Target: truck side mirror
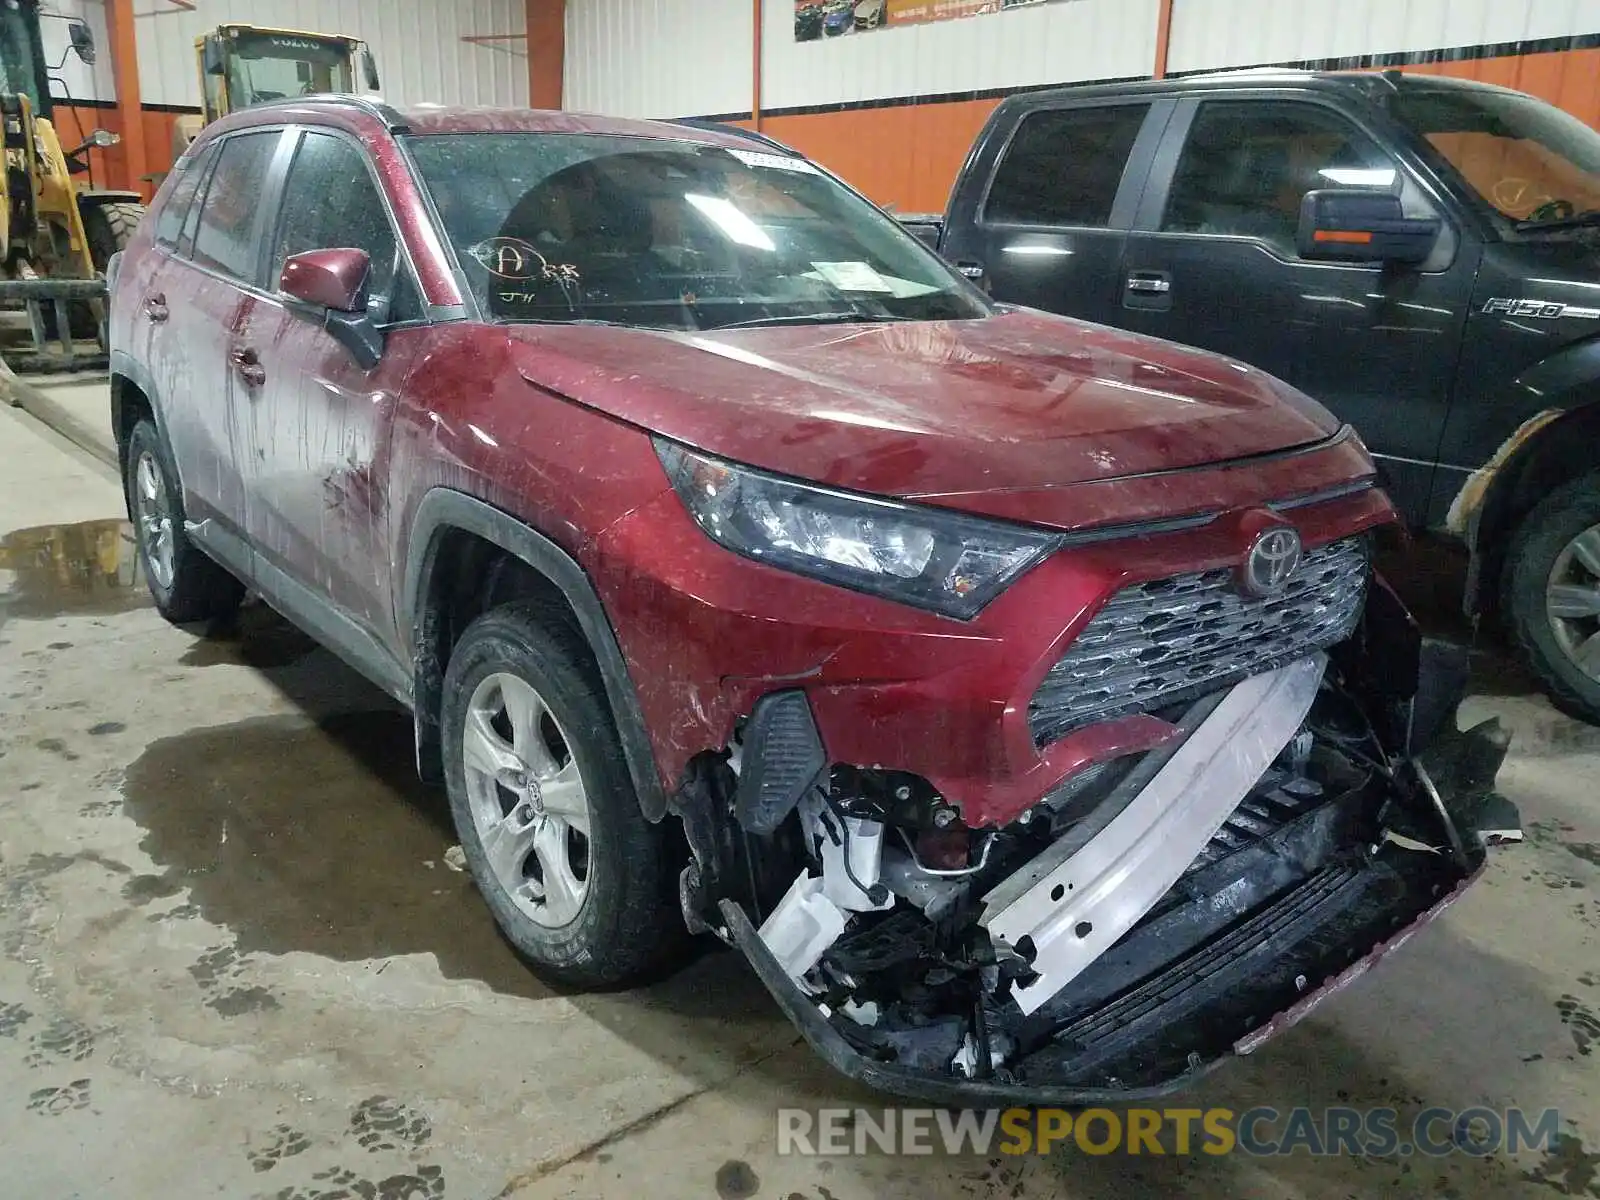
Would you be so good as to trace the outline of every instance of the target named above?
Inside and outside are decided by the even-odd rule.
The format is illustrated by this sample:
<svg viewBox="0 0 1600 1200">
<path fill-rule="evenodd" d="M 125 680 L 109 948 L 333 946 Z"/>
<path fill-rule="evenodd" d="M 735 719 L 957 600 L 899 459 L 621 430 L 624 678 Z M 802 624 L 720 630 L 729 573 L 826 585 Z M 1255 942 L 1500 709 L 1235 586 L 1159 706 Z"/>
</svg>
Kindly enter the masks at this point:
<svg viewBox="0 0 1600 1200">
<path fill-rule="evenodd" d="M 220 39 L 214 35 L 204 40 L 202 55 L 202 68 L 204 73 L 208 75 L 224 75 L 226 70 L 226 62 L 223 47 Z"/>
<path fill-rule="evenodd" d="M 70 23 L 68 29 L 71 49 L 85 65 L 94 65 L 97 59 L 97 50 L 95 38 L 92 30 L 88 24 L 78 19 Z"/>
<path fill-rule="evenodd" d="M 366 88 L 370 92 L 379 92 L 381 88 L 380 79 L 375 57 L 369 46 L 362 49 L 362 62 Z"/>
<path fill-rule="evenodd" d="M 1437 242 L 1442 223 L 1436 218 L 1406 218 L 1399 195 L 1384 191 L 1352 189 L 1311 190 L 1303 197 L 1297 237 L 1299 255 L 1304 259 L 1370 263 L 1420 264 L 1427 260 Z"/>
</svg>

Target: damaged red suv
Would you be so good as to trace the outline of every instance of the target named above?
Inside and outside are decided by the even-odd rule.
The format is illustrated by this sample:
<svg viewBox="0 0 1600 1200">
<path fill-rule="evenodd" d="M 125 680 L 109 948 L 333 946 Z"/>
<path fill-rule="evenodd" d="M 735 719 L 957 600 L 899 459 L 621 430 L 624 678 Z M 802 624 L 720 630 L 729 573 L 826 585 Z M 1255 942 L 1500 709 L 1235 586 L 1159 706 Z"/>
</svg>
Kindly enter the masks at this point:
<svg viewBox="0 0 1600 1200">
<path fill-rule="evenodd" d="M 1172 1088 L 1279 1028 L 1455 899 L 1517 816 L 1492 790 L 1506 741 L 1496 727 L 1457 730 L 1463 656 L 1424 639 L 1370 566 L 1372 541 L 1394 518 L 1357 436 L 1292 389 L 1238 361 L 991 302 L 861 197 L 783 146 L 732 131 L 519 111 L 396 110 L 328 98 L 257 108 L 212 125 L 179 163 L 113 278 L 113 410 L 130 506 L 157 604 L 176 622 L 217 616 L 253 589 L 414 711 L 418 769 L 446 786 L 467 862 L 504 935 L 541 971 L 578 984 L 613 984 L 662 966 L 688 932 L 712 932 L 741 949 L 800 1030 L 839 1069 L 888 1090 L 947 1102 L 1087 1102 Z"/>
</svg>

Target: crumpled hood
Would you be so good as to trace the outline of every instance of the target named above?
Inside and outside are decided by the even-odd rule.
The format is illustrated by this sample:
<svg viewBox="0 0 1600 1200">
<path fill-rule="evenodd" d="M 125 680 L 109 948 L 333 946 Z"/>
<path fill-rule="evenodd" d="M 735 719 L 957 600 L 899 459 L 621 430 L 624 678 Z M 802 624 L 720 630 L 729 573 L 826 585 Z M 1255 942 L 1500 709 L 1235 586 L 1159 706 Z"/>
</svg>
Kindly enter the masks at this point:
<svg viewBox="0 0 1600 1200">
<path fill-rule="evenodd" d="M 687 333 L 575 325 L 510 326 L 513 359 L 527 381 L 630 423 L 720 456 L 822 483 L 883 495 L 921 497 L 1046 488 L 1237 459 L 1317 442 L 1338 428 L 1323 409 L 1266 374 L 1217 356 L 1154 339 L 1031 311 L 1012 311 L 988 319 L 946 322 L 793 326 Z"/>
</svg>

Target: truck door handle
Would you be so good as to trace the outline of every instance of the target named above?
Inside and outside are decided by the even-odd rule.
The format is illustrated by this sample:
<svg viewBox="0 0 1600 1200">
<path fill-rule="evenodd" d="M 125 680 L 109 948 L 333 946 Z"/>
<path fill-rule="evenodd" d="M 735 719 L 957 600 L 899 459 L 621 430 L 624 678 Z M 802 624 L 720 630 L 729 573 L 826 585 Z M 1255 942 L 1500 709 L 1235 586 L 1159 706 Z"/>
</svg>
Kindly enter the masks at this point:
<svg viewBox="0 0 1600 1200">
<path fill-rule="evenodd" d="M 1132 293 L 1152 295 L 1168 295 L 1172 289 L 1171 278 L 1164 273 L 1152 272 L 1139 272 L 1130 275 L 1127 282 L 1127 290 Z"/>
<path fill-rule="evenodd" d="M 958 272 L 965 277 L 975 282 L 981 282 L 985 276 L 985 268 L 982 263 L 969 260 L 960 260 L 954 264 Z"/>
<path fill-rule="evenodd" d="M 1123 308 L 1159 311 L 1169 311 L 1172 307 L 1172 279 L 1168 273 L 1157 271 L 1133 271 L 1127 276 L 1123 301 Z"/>
<path fill-rule="evenodd" d="M 260 365 L 257 352 L 250 348 L 236 348 L 229 352 L 229 361 L 240 377 L 250 388 L 262 387 L 266 380 L 266 372 L 264 367 Z"/>
<path fill-rule="evenodd" d="M 144 310 L 147 317 L 153 323 L 163 323 L 167 321 L 170 314 L 164 294 L 156 294 L 147 298 L 144 305 Z"/>
</svg>

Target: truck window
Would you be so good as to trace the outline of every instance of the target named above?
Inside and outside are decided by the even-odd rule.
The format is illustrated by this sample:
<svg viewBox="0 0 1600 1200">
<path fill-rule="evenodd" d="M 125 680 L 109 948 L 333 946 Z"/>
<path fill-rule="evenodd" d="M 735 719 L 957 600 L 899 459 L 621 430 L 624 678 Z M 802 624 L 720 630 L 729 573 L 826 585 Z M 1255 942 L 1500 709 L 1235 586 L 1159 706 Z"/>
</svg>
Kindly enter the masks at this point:
<svg viewBox="0 0 1600 1200">
<path fill-rule="evenodd" d="M 1521 233 L 1570 220 L 1575 216 L 1600 210 L 1600 134 L 1573 116 L 1533 97 L 1501 92 L 1437 88 L 1409 84 L 1390 105 L 1391 112 L 1423 138 L 1473 190 Z"/>
<path fill-rule="evenodd" d="M 1037 111 L 1026 116 L 1006 149 L 994 177 L 983 216 L 993 223 L 1057 226 L 1098 227 L 1107 226 L 1130 152 L 1149 111 L 1149 104 L 1138 104 Z"/>
<path fill-rule="evenodd" d="M 1245 236 L 1263 239 L 1288 256 L 1293 254 L 1302 198 L 1310 190 L 1343 187 L 1401 189 L 1401 180 L 1394 163 L 1366 135 L 1338 114 L 1314 104 L 1249 101 L 1215 101 L 1202 104 L 1180 159 L 1167 204 L 1162 229 L 1171 232 Z"/>
</svg>

